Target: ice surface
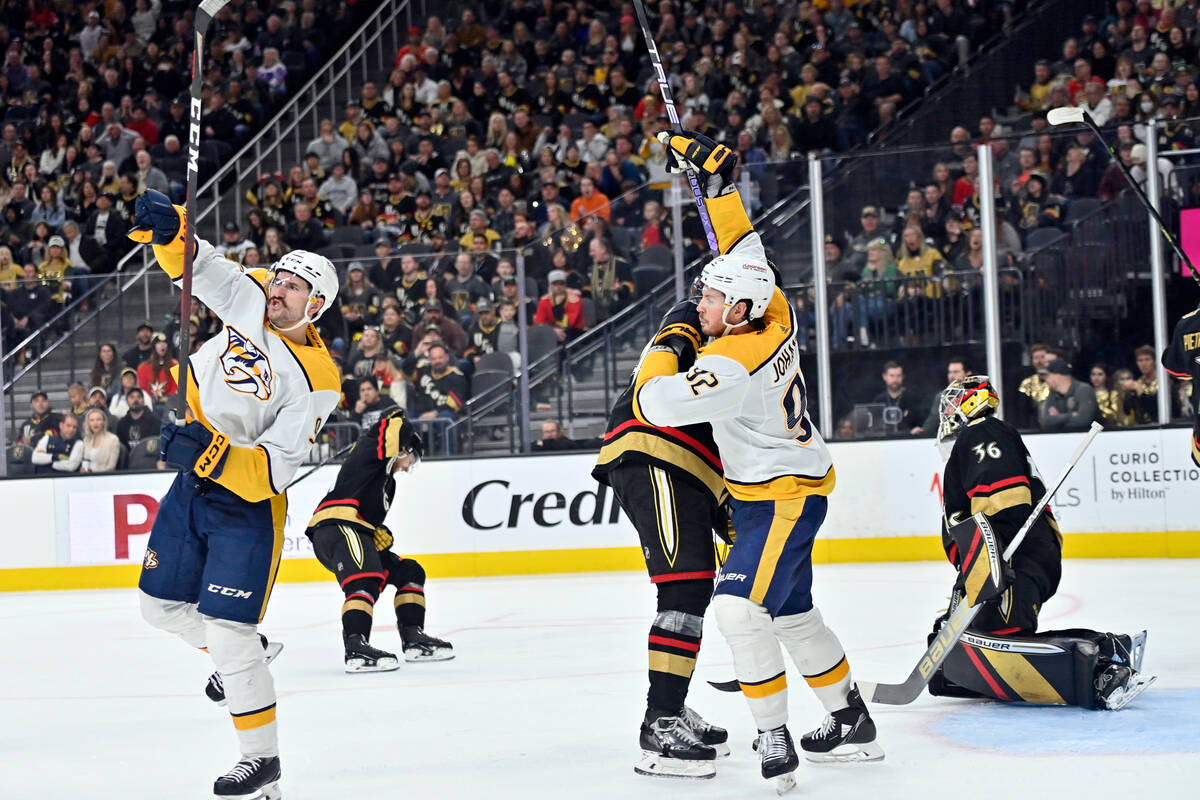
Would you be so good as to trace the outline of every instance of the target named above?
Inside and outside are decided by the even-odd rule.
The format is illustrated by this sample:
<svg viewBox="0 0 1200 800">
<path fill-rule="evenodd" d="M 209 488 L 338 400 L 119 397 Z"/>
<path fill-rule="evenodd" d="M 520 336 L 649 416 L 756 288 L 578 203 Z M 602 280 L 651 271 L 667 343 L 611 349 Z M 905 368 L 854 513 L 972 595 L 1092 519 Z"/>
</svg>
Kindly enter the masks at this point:
<svg viewBox="0 0 1200 800">
<path fill-rule="evenodd" d="M 342 671 L 339 626 L 340 593 L 334 583 L 278 585 L 263 630 L 287 646 L 273 667 L 277 690 L 286 800 L 385 798 L 774 798 L 749 747 L 755 729 L 741 696 L 715 692 L 703 681 L 733 678 L 728 649 L 710 619 L 689 703 L 707 718 L 730 729 L 733 753 L 710 782 L 636 777 L 637 733 L 645 693 L 645 637 L 654 611 L 653 590 L 644 575 L 623 574 L 429 581 L 429 632 L 453 641 L 459 657 L 446 663 L 404 664 L 399 672 L 349 675 Z M 1066 561 L 1061 591 L 1042 612 L 1043 627 L 1083 626 L 1121 632 L 1150 629 L 1145 667 L 1160 680 L 1126 710 L 1116 713 L 923 697 L 908 707 L 873 706 L 887 759 L 875 764 L 800 766 L 794 798 L 1079 798 L 1193 796 L 1200 773 L 1200 589 L 1196 561 Z M 237 759 L 229 715 L 203 697 L 209 658 L 142 623 L 133 590 L 43 593 L 0 594 L 0 677 L 0 798 L 48 797 L 77 799 L 210 797 L 211 782 Z M 846 647 L 855 675 L 899 682 L 916 661 L 933 617 L 943 605 L 953 575 L 944 563 L 818 566 L 815 600 Z M 822 710 L 801 679 L 792 673 L 791 726 L 796 736 L 820 723 Z M 389 592 L 379 606 L 373 643 L 398 650 Z"/>
</svg>

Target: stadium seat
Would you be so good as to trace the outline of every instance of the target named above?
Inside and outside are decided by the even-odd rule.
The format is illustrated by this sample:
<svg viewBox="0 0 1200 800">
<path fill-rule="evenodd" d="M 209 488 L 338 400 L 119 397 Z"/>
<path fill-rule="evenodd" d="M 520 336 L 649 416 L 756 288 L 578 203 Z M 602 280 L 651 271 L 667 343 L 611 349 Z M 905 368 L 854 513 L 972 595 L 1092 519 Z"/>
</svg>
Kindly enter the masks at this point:
<svg viewBox="0 0 1200 800">
<path fill-rule="evenodd" d="M 157 469 L 157 464 L 159 457 L 159 437 L 151 437 L 140 441 L 133 446 L 130 452 L 128 462 L 128 469 L 132 471 L 145 471 Z"/>
</svg>

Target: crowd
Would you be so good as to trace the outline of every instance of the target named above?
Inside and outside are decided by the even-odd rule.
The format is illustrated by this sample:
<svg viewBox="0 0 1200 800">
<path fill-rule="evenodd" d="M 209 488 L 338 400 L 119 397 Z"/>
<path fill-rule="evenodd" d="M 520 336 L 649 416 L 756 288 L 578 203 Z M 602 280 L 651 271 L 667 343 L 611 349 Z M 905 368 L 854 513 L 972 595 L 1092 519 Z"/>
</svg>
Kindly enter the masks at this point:
<svg viewBox="0 0 1200 800">
<path fill-rule="evenodd" d="M 1094 420 L 1109 429 L 1158 424 L 1157 406 L 1159 390 L 1156 350 L 1150 345 L 1139 346 L 1131 353 L 1128 365 L 1119 367 L 1099 362 L 1090 365 L 1086 380 L 1076 379 L 1069 352 L 1051 345 L 1036 342 L 1028 348 L 1029 367 L 1017 377 L 1017 400 L 1006 413 L 1007 420 L 1020 429 L 1048 432 L 1086 431 Z M 976 373 L 965 357 L 953 356 L 946 361 L 946 382 L 915 387 L 908 385 L 904 366 L 894 359 L 884 363 L 880 372 L 881 390 L 871 398 L 860 398 L 851 412 L 840 417 L 834 433 L 838 439 L 904 435 L 933 437 L 937 434 L 940 392 L 948 383 Z M 1189 381 L 1172 381 L 1171 409 L 1174 416 L 1184 415 L 1191 406 L 1191 386 Z"/>
</svg>

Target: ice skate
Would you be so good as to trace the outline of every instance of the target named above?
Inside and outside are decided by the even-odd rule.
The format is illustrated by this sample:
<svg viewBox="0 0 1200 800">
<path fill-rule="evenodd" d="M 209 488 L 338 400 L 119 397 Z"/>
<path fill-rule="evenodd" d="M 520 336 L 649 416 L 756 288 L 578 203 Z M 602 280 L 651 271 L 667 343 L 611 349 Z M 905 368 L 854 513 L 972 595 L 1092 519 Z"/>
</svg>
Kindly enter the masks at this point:
<svg viewBox="0 0 1200 800">
<path fill-rule="evenodd" d="M 793 789 L 796 785 L 794 773 L 800 762 L 789 732 L 785 724 L 768 731 L 760 731 L 754 749 L 759 753 L 761 772 L 763 778 L 774 782 L 776 793 L 781 795 Z"/>
<path fill-rule="evenodd" d="M 345 654 L 345 671 L 349 673 L 385 671 L 392 671 L 399 668 L 399 661 L 396 655 L 373 647 L 362 634 L 344 634 Z"/>
<path fill-rule="evenodd" d="M 685 705 L 683 711 L 682 718 L 685 724 L 694 732 L 701 742 L 714 748 L 718 758 L 724 758 L 729 756 L 731 751 L 728 745 L 728 732 L 724 729 L 709 723 L 691 708 Z"/>
<path fill-rule="evenodd" d="M 428 635 L 419 626 L 411 625 L 402 625 L 400 629 L 404 657 L 406 662 L 441 661 L 453 659 L 455 655 L 451 644 L 447 642 Z"/>
<path fill-rule="evenodd" d="M 282 794 L 279 785 L 281 774 L 279 757 L 244 758 L 225 774 L 215 781 L 213 790 L 215 797 L 241 800 L 281 800 Z"/>
<path fill-rule="evenodd" d="M 1115 711 L 1123 708 L 1144 691 L 1156 680 L 1156 676 L 1144 676 L 1128 666 L 1119 664 L 1110 664 L 1095 678 L 1094 685 L 1096 692 L 1096 698 L 1104 708 Z"/>
<path fill-rule="evenodd" d="M 681 716 L 659 716 L 651 720 L 644 720 L 641 726 L 640 743 L 644 756 L 634 767 L 635 772 L 642 775 L 694 779 L 706 779 L 714 777 L 716 773 L 714 762 L 717 756 L 716 750 L 711 746 L 702 742 Z"/>
<path fill-rule="evenodd" d="M 205 689 L 205 693 L 208 698 L 218 705 L 223 706 L 226 702 L 222 676 L 218 671 L 214 671 L 209 677 Z M 258 634 L 264 650 L 264 660 L 266 664 L 272 663 L 282 650 L 284 646 L 281 642 L 269 642 L 266 636 Z"/>
<path fill-rule="evenodd" d="M 856 686 L 847 697 L 847 707 L 828 714 L 820 727 L 802 737 L 801 746 L 808 761 L 816 763 L 883 760 L 885 754 L 876 741 L 876 728 Z"/>
</svg>

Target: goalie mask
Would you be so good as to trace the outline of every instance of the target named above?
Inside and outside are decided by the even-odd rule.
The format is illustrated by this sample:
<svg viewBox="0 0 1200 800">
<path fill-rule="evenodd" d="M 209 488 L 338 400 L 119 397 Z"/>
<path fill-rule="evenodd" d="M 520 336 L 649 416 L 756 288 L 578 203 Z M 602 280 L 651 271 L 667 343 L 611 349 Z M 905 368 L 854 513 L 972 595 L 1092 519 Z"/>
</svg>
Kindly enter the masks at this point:
<svg viewBox="0 0 1200 800">
<path fill-rule="evenodd" d="M 994 414 L 999 406 L 999 398 L 988 377 L 980 375 L 967 377 L 953 381 L 942 392 L 939 399 L 939 426 L 937 436 L 937 444 L 943 459 L 947 459 L 959 432 L 972 421 Z"/>
<path fill-rule="evenodd" d="M 328 258 L 308 251 L 294 250 L 285 255 L 271 267 L 267 285 L 276 280 L 280 271 L 289 272 L 308 283 L 310 290 L 304 317 L 299 322 L 282 331 L 292 330 L 315 322 L 329 309 L 333 306 L 339 286 L 336 270 Z M 317 300 L 323 300 L 324 304 L 314 310 Z"/>
<path fill-rule="evenodd" d="M 757 259 L 732 255 L 719 255 L 707 264 L 693 285 L 693 300 L 698 303 L 705 287 L 724 294 L 724 310 L 721 320 L 725 327 L 722 335 L 728 334 L 730 330 L 745 325 L 750 321 L 764 316 L 773 296 L 776 284 L 775 275 L 768 263 Z M 742 301 L 748 302 L 749 306 L 745 319 L 735 325 L 728 322 L 729 311 Z"/>
</svg>

